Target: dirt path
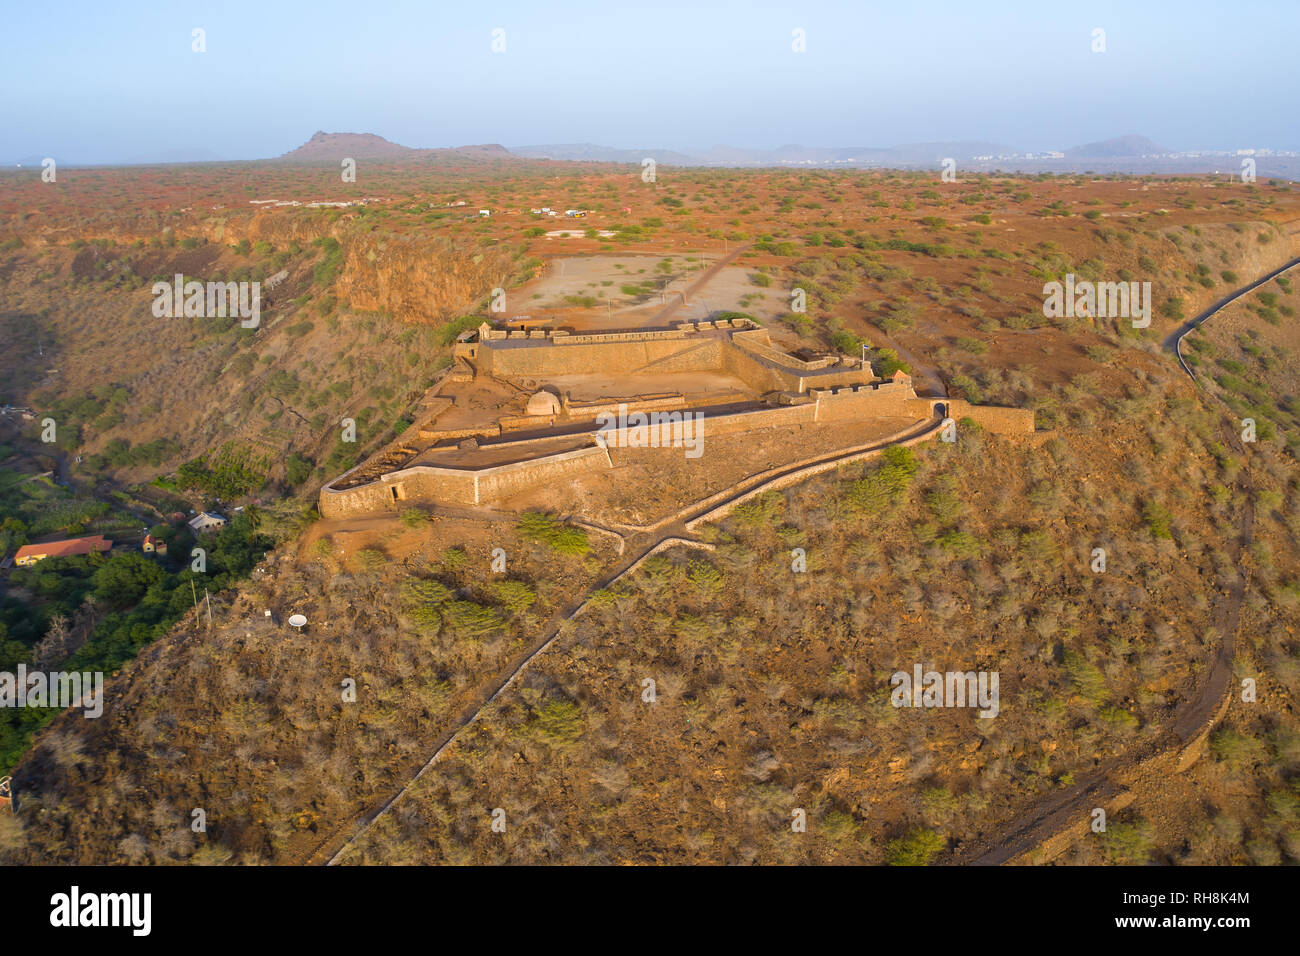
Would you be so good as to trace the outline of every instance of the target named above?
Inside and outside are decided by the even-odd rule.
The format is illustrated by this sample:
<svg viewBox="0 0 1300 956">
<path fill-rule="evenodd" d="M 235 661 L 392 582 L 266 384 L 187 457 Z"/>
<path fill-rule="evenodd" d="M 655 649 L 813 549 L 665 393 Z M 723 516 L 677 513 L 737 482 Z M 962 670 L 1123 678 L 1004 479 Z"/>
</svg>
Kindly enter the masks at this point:
<svg viewBox="0 0 1300 956">
<path fill-rule="evenodd" d="M 1049 795 L 1027 809 L 1016 823 L 994 844 L 983 843 L 964 848 L 950 861 L 956 864 L 995 865 L 1014 860 L 1073 830 L 1085 832 L 1090 809 L 1126 797 L 1128 802 L 1143 791 L 1158 786 L 1162 776 L 1183 771 L 1195 760 L 1201 745 L 1225 712 L 1233 689 L 1232 664 L 1240 622 L 1240 613 L 1249 580 L 1241 561 L 1253 544 L 1254 524 L 1253 485 L 1247 468 L 1238 472 L 1235 491 L 1244 502 L 1235 543 L 1236 578 L 1217 603 L 1215 624 L 1221 640 L 1202 690 L 1178 709 L 1167 733 L 1154 744 L 1120 755 L 1070 789 Z M 1182 338 L 1237 299 L 1300 263 L 1298 258 L 1231 293 L 1166 337 L 1162 346 L 1175 355 L 1184 371 L 1196 382 L 1196 376 L 1180 355 Z M 1223 423 L 1224 442 L 1244 459 L 1246 451 L 1234 426 Z M 1069 846 L 1054 847 L 1057 853 Z"/>
<path fill-rule="evenodd" d="M 1196 376 L 1183 358 L 1181 348 L 1183 338 L 1192 331 L 1228 305 L 1290 269 L 1300 264 L 1299 256 L 1262 277 L 1220 299 L 1194 318 L 1180 326 L 1163 340 L 1161 347 L 1174 354 L 1183 370 L 1196 382 Z"/>
<path fill-rule="evenodd" d="M 677 300 L 669 302 L 651 321 L 648 325 L 655 326 L 666 325 L 669 320 L 682 306 L 688 297 L 696 295 L 703 287 L 729 265 L 745 250 L 749 248 L 749 244 L 745 244 L 738 247 L 707 268 L 692 282 L 683 290 L 673 290 L 681 294 Z"/>
</svg>

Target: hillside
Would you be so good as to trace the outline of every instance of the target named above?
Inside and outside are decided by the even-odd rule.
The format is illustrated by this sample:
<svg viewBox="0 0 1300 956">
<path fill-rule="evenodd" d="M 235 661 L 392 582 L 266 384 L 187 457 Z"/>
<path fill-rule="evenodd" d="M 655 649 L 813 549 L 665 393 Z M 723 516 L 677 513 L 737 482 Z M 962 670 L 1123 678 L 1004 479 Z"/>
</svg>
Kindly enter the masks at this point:
<svg viewBox="0 0 1300 956">
<path fill-rule="evenodd" d="M 1267 688 L 1259 711 L 1232 710 L 1205 758 L 1163 796 L 1141 788 L 1112 840 L 1073 848 L 1068 859 L 1295 860 L 1292 814 L 1297 548 L 1294 285 L 1279 282 L 1202 331 L 1208 346 L 1191 346 L 1213 387 L 1198 390 L 1159 346 L 1164 335 L 1217 297 L 1299 254 L 1300 201 L 1290 187 L 1191 179 L 965 176 L 956 184 L 902 172 L 685 170 L 646 184 L 635 167 L 536 163 L 438 165 L 387 156 L 351 185 L 331 170 L 278 163 L 209 170 L 77 170 L 48 186 L 11 173 L 0 196 L 0 318 L 18 346 L 0 357 L 1 400 L 60 420 L 58 450 L 42 446 L 35 420 L 6 432 L 4 468 L 64 467 L 83 494 L 178 506 L 260 504 L 270 553 L 213 595 L 213 628 L 190 615 L 114 669 L 103 719 L 58 715 L 12 768 L 25 809 L 0 821 L 0 857 L 12 862 L 318 862 L 340 849 L 345 862 L 940 862 L 991 848 L 1016 819 L 1095 770 L 1159 747 L 1202 698 L 1224 640 L 1235 640 L 1234 665 Z M 425 509 L 322 523 L 310 509 L 316 488 L 421 421 L 457 332 L 484 320 L 494 289 L 504 289 L 509 310 L 580 324 L 655 295 L 651 277 L 694 269 L 743 244 L 727 295 L 761 315 L 782 347 L 872 358 L 936 377 L 951 397 L 1034 409 L 1039 433 L 1007 439 L 962 424 L 959 442 L 847 466 L 763 496 L 701 530 L 702 546 L 666 549 L 611 585 L 622 534 L 644 506 L 631 480 L 586 513 L 581 482 L 559 481 L 526 508 Z M 992 721 L 953 711 L 926 718 L 888 706 L 888 675 L 910 663 L 1002 672 L 1002 713 Z M 180 274 L 218 280 L 270 280 L 258 329 L 230 319 L 158 319 L 151 308 L 153 282 Z M 1126 317 L 1044 315 L 1044 283 L 1065 278 L 1151 282 L 1151 327 L 1136 330 Z M 29 579 L 5 596 L 36 628 L 2 645 L 16 662 L 52 627 L 55 602 Z M 409 781 L 445 740 L 445 755 L 372 828 L 366 818 Z M 542 206 L 588 210 L 583 226 L 557 237 Z M 1266 425 L 1252 446 L 1233 439 L 1247 412 Z M 1232 816 L 1257 850 L 1234 847 L 1217 817 Z M 497 806 L 513 821 L 504 840 L 483 824 Z M 807 841 L 790 840 L 792 809 L 808 811 Z M 604 256 L 625 280 L 583 277 Z M 510 554 L 509 575 L 486 573 L 495 547 Z M 1222 615 L 1248 578 L 1238 628 Z M 190 807 L 208 810 L 208 834 L 189 831 Z M 548 292 L 567 264 L 577 292 Z M 1111 555 L 1106 574 L 1089 568 L 1094 547 Z M 647 676 L 660 690 L 654 707 L 639 697 Z M 342 419 L 357 422 L 358 442 L 342 441 Z M 792 570 L 791 549 L 807 552 L 807 572 Z M 310 620 L 301 632 L 282 625 L 296 611 Z"/>
</svg>

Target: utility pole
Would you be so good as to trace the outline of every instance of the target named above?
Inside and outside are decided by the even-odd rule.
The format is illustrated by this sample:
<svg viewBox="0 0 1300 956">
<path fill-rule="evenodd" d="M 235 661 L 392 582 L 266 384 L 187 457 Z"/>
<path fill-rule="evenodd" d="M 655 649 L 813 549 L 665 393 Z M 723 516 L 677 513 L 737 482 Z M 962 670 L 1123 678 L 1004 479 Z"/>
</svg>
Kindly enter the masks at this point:
<svg viewBox="0 0 1300 956">
<path fill-rule="evenodd" d="M 193 578 L 190 578 L 195 614 L 195 622 L 198 623 L 198 612 L 196 592 L 195 586 Z"/>
<path fill-rule="evenodd" d="M 209 632 L 212 632 L 213 627 L 212 613 L 210 599 L 210 594 L 205 586 L 205 599 L 207 606 L 207 611 L 209 628 Z"/>
</svg>

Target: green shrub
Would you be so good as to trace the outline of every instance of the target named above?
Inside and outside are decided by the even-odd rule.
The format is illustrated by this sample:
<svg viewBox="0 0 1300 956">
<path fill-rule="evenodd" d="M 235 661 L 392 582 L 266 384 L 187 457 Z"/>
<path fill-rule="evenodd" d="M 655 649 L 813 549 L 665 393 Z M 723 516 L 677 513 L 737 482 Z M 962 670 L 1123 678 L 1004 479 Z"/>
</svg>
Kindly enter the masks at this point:
<svg viewBox="0 0 1300 956">
<path fill-rule="evenodd" d="M 558 519 L 541 512 L 526 512 L 521 516 L 516 529 L 527 540 L 546 545 L 559 553 L 573 555 L 584 555 L 589 549 L 589 542 L 587 532 L 580 528 L 562 523 Z"/>
<path fill-rule="evenodd" d="M 935 856 L 946 848 L 947 841 L 941 834 L 933 830 L 918 828 L 901 837 L 889 842 L 885 849 L 885 861 L 890 866 L 927 866 Z"/>
<path fill-rule="evenodd" d="M 900 503 L 905 498 L 918 466 L 911 448 L 891 446 L 882 453 L 880 463 L 873 471 L 850 486 L 847 496 L 852 505 L 866 514 L 878 514 Z"/>
</svg>

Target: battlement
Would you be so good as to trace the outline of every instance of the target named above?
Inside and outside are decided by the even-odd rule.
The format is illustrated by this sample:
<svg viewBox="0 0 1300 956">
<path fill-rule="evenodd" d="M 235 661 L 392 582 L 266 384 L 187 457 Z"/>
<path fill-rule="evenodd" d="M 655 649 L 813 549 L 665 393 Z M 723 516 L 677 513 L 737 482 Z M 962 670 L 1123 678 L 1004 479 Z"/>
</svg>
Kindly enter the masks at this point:
<svg viewBox="0 0 1300 956">
<path fill-rule="evenodd" d="M 869 383 L 873 378 L 870 367 L 855 357 L 829 355 L 805 360 L 774 347 L 765 328 L 747 318 L 678 323 L 670 328 L 578 333 L 560 329 L 520 331 L 497 329 L 483 322 L 476 340 L 458 343 L 455 354 L 460 382 L 468 374 L 544 381 L 547 377 L 590 373 L 594 368 L 611 375 L 682 372 L 723 372 L 738 378 L 758 394 L 774 391 L 804 392 L 810 385 L 831 386 Z"/>
</svg>

